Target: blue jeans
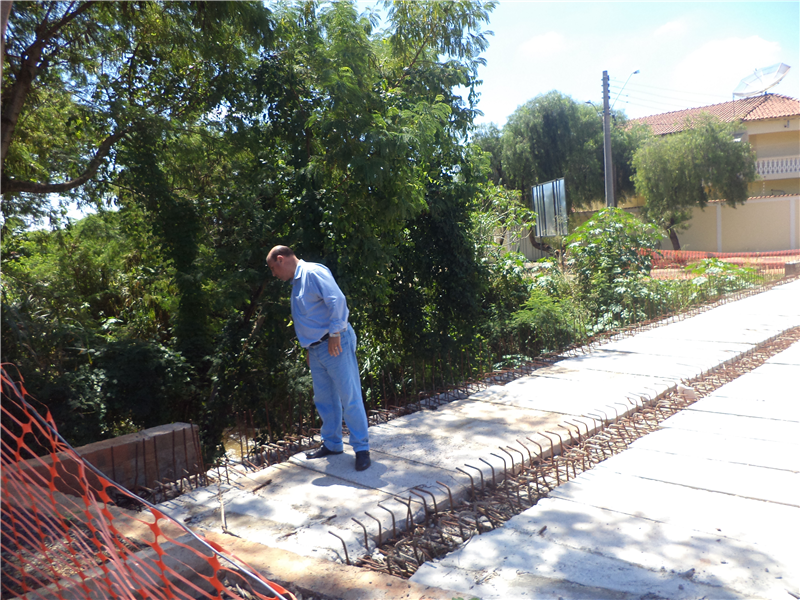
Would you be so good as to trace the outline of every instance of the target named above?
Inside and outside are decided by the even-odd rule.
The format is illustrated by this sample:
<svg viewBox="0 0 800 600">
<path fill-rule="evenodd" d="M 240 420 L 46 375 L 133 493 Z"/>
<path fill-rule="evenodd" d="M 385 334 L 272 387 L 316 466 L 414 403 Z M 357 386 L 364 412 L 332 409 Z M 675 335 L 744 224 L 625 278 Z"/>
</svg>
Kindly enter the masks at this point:
<svg viewBox="0 0 800 600">
<path fill-rule="evenodd" d="M 350 433 L 350 444 L 356 452 L 369 449 L 367 417 L 362 397 L 359 370 L 355 353 L 356 345 L 356 334 L 349 324 L 347 328 L 341 335 L 342 353 L 336 357 L 329 355 L 327 341 L 321 343 L 308 349 L 314 392 L 314 403 L 322 421 L 321 436 L 324 445 L 331 451 L 338 452 L 343 450 L 342 431 L 342 421 L 343 417 Z"/>
</svg>

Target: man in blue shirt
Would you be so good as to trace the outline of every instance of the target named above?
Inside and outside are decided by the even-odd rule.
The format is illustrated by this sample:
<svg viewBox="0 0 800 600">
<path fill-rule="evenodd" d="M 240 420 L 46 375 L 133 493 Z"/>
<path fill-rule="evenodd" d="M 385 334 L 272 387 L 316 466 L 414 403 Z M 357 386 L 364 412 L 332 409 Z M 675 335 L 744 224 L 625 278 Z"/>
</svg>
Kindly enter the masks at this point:
<svg viewBox="0 0 800 600">
<path fill-rule="evenodd" d="M 363 402 L 356 353 L 356 336 L 348 321 L 349 312 L 345 298 L 328 268 L 321 264 L 306 262 L 298 258 L 290 248 L 278 245 L 271 249 L 267 257 L 267 264 L 273 275 L 284 281 L 292 281 L 291 311 L 296 334 L 302 347 L 307 349 L 307 359 L 312 375 L 315 405 L 322 420 L 321 436 L 323 444 L 317 451 L 306 453 L 309 460 L 343 453 L 342 426 L 343 417 L 350 433 L 350 443 L 356 454 L 356 470 L 363 471 L 370 466 L 367 418 Z"/>
</svg>

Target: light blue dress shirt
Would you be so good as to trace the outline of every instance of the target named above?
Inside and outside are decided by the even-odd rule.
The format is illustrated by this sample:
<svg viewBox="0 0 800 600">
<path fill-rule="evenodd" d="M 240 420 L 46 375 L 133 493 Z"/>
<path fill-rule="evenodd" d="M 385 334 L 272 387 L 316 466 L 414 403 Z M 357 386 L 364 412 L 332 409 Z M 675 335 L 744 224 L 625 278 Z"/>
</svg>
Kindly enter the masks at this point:
<svg viewBox="0 0 800 600">
<path fill-rule="evenodd" d="M 312 344 L 319 341 L 326 334 L 340 332 L 347 328 L 349 313 L 345 297 L 335 281 L 329 269 L 322 264 L 306 262 L 300 258 L 294 276 L 291 303 L 291 311 L 296 334 L 302 347 L 307 348 Z"/>
</svg>

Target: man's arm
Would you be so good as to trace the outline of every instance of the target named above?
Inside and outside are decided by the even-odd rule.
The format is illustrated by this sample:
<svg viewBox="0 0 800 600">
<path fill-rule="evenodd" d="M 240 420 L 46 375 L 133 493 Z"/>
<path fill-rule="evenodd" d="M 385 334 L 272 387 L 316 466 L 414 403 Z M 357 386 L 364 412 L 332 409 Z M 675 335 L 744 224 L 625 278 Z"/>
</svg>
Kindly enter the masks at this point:
<svg viewBox="0 0 800 600">
<path fill-rule="evenodd" d="M 329 335 L 341 333 L 347 326 L 348 311 L 346 299 L 331 273 L 327 272 L 318 278 L 318 284 L 320 296 L 328 310 L 329 322 Z"/>
<path fill-rule="evenodd" d="M 328 351 L 330 355 L 336 357 L 342 353 L 340 333 L 346 329 L 348 312 L 346 301 L 344 295 L 330 272 L 325 272 L 325 276 L 320 276 L 317 281 L 321 298 L 329 311 L 328 340 Z"/>
</svg>

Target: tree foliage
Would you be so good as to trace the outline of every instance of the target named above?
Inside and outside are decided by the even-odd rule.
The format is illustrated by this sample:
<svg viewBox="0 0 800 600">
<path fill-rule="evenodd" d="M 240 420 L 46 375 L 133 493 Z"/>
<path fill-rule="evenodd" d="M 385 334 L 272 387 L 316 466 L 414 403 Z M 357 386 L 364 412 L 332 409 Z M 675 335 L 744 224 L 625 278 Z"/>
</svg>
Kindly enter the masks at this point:
<svg viewBox="0 0 800 600">
<path fill-rule="evenodd" d="M 675 250 L 681 249 L 676 232 L 687 225 L 694 207 L 704 208 L 710 199 L 723 199 L 733 208 L 747 199 L 747 186 L 756 179 L 755 153 L 747 142 L 737 140 L 734 135 L 741 125 L 737 123 L 726 123 L 706 114 L 685 123 L 685 129 L 680 133 L 652 138 L 635 153 L 633 163 L 636 171 L 634 178 L 637 193 L 646 198 L 645 215 L 665 229 L 669 234 Z"/>
<path fill-rule="evenodd" d="M 215 449 L 236 411 L 246 411 L 277 437 L 313 413 L 308 374 L 290 325 L 287 289 L 267 274 L 264 255 L 275 243 L 291 244 L 301 257 L 329 265 L 347 296 L 359 338 L 364 375 L 410 356 L 431 356 L 474 339 L 481 315 L 491 311 L 497 271 L 481 260 L 474 214 L 487 192 L 485 157 L 464 143 L 476 112 L 477 72 L 489 33 L 482 30 L 494 2 L 387 2 L 382 28 L 375 12 L 358 13 L 354 2 L 264 4 L 224 2 L 16 3 L 11 15 L 3 89 L 4 118 L 16 118 L 4 158 L 4 269 L 13 274 L 3 285 L 4 356 L 37 373 L 32 390 L 61 389 L 48 397 L 59 415 L 68 415 L 74 402 L 87 402 L 98 437 L 166 418 L 201 422 L 206 448 Z M 46 212 L 49 192 L 70 194 L 82 203 L 103 202 L 116 208 L 54 232 L 26 232 L 18 217 Z M 157 411 L 124 409 L 140 397 L 131 382 L 152 378 L 148 393 L 164 400 Z M 65 290 L 49 298 L 42 286 Z M 6 97 L 21 101 L 14 111 Z M 31 63 L 32 47 L 42 53 Z"/>
<path fill-rule="evenodd" d="M 230 73 L 272 39 L 271 12 L 256 2 L 99 2 L 91 0 L 67 2 L 54 1 L 13 3 L 5 42 L 2 90 L 2 183 L 4 218 L 21 215 L 39 217 L 49 209 L 45 194 L 66 194 L 83 203 L 106 198 L 107 183 L 114 181 L 116 152 L 132 130 L 146 122 L 151 126 L 160 118 L 174 124 L 194 122 L 221 102 L 230 83 Z"/>
<path fill-rule="evenodd" d="M 473 138 L 483 150 L 492 154 L 491 165 L 494 182 L 519 191 L 523 198 L 529 198 L 531 186 L 564 177 L 567 194 L 568 213 L 574 208 L 585 207 L 604 196 L 603 134 L 602 121 L 592 106 L 578 102 L 558 92 L 553 91 L 530 100 L 515 110 L 501 130 L 493 125 L 480 127 Z M 615 113 L 612 144 L 615 167 L 615 189 L 618 199 L 632 192 L 630 161 L 632 152 L 643 135 L 640 128 L 627 128 L 624 114 Z"/>
</svg>

